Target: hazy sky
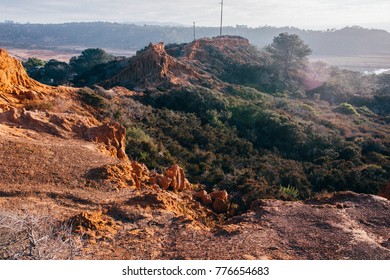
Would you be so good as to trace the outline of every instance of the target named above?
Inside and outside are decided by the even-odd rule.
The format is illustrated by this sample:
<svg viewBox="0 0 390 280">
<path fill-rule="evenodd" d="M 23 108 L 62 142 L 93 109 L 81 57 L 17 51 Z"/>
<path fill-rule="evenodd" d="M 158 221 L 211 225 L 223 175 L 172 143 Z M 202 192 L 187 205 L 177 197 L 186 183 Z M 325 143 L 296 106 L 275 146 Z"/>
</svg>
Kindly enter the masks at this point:
<svg viewBox="0 0 390 280">
<path fill-rule="evenodd" d="M 18 22 L 45 23 L 55 23 L 81 21 L 141 22 L 174 22 L 189 25 L 195 20 L 199 26 L 219 26 L 220 0 L 214 0 L 0 0 L 0 21 L 11 20 Z M 390 31 L 390 0 L 295 0 L 291 1 L 271 0 L 224 0 L 224 25 L 246 25 L 254 27 L 267 25 L 276 26 L 294 26 L 309 29 L 317 29 L 338 28 L 346 26 L 358 25 L 364 27 L 385 29 Z"/>
</svg>

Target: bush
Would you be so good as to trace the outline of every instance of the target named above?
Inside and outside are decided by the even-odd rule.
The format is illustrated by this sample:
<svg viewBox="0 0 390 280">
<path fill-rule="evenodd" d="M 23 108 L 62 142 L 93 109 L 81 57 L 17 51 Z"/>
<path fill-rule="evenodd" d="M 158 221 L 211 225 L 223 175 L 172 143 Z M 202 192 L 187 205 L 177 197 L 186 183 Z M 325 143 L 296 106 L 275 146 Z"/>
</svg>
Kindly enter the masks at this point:
<svg viewBox="0 0 390 280">
<path fill-rule="evenodd" d="M 26 110 L 31 111 L 37 110 L 40 111 L 49 111 L 53 109 L 53 103 L 40 100 L 31 100 L 27 102 L 26 101 L 25 108 Z"/>
<path fill-rule="evenodd" d="M 83 88 L 79 90 L 78 93 L 80 96 L 82 101 L 86 104 L 96 108 L 102 108 L 106 105 L 105 104 L 104 98 L 103 98 L 95 93 L 92 89 L 88 88 Z"/>
<path fill-rule="evenodd" d="M 360 116 L 360 114 L 356 111 L 355 107 L 348 103 L 343 103 L 336 107 L 334 111 L 342 114 L 349 115 L 353 115 Z"/>
</svg>

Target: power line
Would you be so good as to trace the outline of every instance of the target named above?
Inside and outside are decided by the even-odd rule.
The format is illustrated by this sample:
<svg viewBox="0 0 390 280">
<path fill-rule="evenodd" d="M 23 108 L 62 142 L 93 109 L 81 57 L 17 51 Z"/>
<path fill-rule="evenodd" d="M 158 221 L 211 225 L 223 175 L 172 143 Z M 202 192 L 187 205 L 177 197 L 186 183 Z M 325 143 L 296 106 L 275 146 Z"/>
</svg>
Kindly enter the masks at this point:
<svg viewBox="0 0 390 280">
<path fill-rule="evenodd" d="M 220 27 L 220 36 L 222 36 L 222 32 L 223 18 L 223 7 L 224 3 L 223 0 L 221 2 L 221 12 Z"/>
<path fill-rule="evenodd" d="M 194 20 L 193 24 L 193 28 L 194 42 L 196 39 L 196 23 Z"/>
</svg>

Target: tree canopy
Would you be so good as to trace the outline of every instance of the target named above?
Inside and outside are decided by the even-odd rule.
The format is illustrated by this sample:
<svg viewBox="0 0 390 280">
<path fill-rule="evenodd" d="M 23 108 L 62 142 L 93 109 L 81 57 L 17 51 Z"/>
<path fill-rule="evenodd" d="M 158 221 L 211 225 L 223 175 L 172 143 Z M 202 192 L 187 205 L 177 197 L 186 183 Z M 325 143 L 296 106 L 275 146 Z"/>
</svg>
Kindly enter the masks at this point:
<svg viewBox="0 0 390 280">
<path fill-rule="evenodd" d="M 277 86 L 276 89 L 281 91 L 293 88 L 296 81 L 300 79 L 300 73 L 305 68 L 307 61 L 307 56 L 311 54 L 312 50 L 310 48 L 299 36 L 295 34 L 281 33 L 273 39 L 273 43 L 269 45 L 266 49 L 270 54 L 273 60 L 274 76 L 275 79 L 280 81 Z"/>
<path fill-rule="evenodd" d="M 114 57 L 103 50 L 99 48 L 91 48 L 83 51 L 80 56 L 76 57 L 72 57 L 70 60 L 70 65 L 75 72 L 80 75 L 87 71 L 91 70 L 94 67 L 100 64 L 106 63 L 114 59 Z"/>
</svg>

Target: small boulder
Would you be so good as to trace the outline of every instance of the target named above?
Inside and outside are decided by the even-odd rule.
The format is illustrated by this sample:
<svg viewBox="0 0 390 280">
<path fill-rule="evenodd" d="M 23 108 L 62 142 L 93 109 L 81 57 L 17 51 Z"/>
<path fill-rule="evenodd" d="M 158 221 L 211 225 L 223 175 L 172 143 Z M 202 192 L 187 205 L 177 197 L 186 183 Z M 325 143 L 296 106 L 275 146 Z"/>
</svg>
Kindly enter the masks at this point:
<svg viewBox="0 0 390 280">
<path fill-rule="evenodd" d="M 227 201 L 228 199 L 228 194 L 226 190 L 221 190 L 223 191 L 215 191 L 211 193 L 210 194 L 211 198 L 214 200 L 216 200 L 218 198 L 224 201 Z"/>
<path fill-rule="evenodd" d="M 156 176 L 157 183 L 162 189 L 167 190 L 169 187 L 172 181 L 173 180 L 165 176 L 158 174 Z"/>
<path fill-rule="evenodd" d="M 229 209 L 229 205 L 228 201 L 220 199 L 221 198 L 216 198 L 213 203 L 213 210 L 218 213 L 226 213 Z"/>
<path fill-rule="evenodd" d="M 212 204 L 212 200 L 210 196 L 205 190 L 200 190 L 202 191 L 195 192 L 193 195 L 193 197 L 198 199 L 201 200 L 202 204 L 207 206 Z"/>
<path fill-rule="evenodd" d="M 170 187 L 175 191 L 182 191 L 186 189 L 190 189 L 191 185 L 185 177 L 183 169 L 177 165 L 172 165 L 165 173 L 165 177 L 166 177 L 172 180 L 171 181 L 169 187 Z"/>
</svg>

